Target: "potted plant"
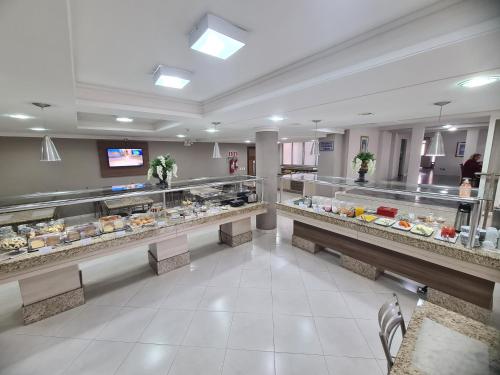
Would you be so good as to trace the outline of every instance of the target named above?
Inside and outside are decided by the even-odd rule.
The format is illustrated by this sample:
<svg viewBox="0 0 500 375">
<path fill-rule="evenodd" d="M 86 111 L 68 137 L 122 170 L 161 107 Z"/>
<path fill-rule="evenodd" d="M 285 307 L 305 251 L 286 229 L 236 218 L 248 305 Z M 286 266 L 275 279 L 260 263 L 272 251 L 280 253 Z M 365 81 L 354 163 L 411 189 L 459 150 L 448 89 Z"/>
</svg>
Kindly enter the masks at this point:
<svg viewBox="0 0 500 375">
<path fill-rule="evenodd" d="M 352 162 L 352 167 L 353 171 L 359 173 L 359 178 L 354 182 L 367 182 L 365 179 L 365 174 L 368 173 L 372 175 L 375 169 L 376 160 L 374 154 L 369 152 L 359 152 L 354 158 Z"/>
<path fill-rule="evenodd" d="M 147 177 L 149 181 L 153 176 L 159 180 L 158 185 L 170 187 L 172 177 L 177 177 L 177 165 L 175 161 L 169 154 L 165 154 L 157 157 L 150 161 Z"/>
</svg>

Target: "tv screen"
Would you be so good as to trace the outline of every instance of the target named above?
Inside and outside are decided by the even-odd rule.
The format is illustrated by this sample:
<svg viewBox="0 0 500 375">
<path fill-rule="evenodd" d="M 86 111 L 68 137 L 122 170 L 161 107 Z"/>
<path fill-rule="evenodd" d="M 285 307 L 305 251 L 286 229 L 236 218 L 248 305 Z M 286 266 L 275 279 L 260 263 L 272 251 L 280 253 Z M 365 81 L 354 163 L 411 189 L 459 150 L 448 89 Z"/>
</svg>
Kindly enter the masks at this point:
<svg viewBox="0 0 500 375">
<path fill-rule="evenodd" d="M 116 167 L 143 166 L 143 149 L 132 149 L 112 148 L 108 148 L 107 150 L 108 164 L 111 168 Z"/>
</svg>

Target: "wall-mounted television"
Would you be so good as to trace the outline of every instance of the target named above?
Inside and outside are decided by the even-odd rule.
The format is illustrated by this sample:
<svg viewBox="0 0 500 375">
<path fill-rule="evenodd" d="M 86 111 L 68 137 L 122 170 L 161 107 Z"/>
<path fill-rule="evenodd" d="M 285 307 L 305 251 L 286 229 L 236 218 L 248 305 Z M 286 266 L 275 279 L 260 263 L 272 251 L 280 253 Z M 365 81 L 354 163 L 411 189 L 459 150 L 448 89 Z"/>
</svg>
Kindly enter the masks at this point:
<svg viewBox="0 0 500 375">
<path fill-rule="evenodd" d="M 107 148 L 107 153 L 108 165 L 110 168 L 121 167 L 132 167 L 143 166 L 144 162 L 143 157 L 143 148 Z"/>
</svg>

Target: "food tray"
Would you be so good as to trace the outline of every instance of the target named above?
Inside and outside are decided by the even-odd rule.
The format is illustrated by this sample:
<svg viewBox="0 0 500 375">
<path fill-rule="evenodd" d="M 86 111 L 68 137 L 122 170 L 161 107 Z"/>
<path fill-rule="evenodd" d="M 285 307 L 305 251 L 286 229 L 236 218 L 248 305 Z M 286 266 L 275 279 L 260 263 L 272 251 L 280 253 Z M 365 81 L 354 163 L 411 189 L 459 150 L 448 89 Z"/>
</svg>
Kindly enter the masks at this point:
<svg viewBox="0 0 500 375">
<path fill-rule="evenodd" d="M 401 227 L 399 224 L 399 222 L 395 222 L 395 224 L 393 224 L 392 228 L 399 230 L 405 231 L 409 231 L 416 225 L 411 223 L 409 224 L 412 225 L 408 228 L 404 227 Z"/>
<path fill-rule="evenodd" d="M 457 233 L 456 232 L 455 237 L 451 238 L 447 237 L 449 238 L 442 237 L 440 232 L 438 231 L 435 236 L 434 238 L 437 240 L 438 240 L 451 243 L 456 243 L 459 237 L 459 233 Z"/>
<path fill-rule="evenodd" d="M 374 221 L 374 224 L 380 225 L 382 226 L 389 227 L 395 224 L 396 222 L 395 220 L 385 217 L 381 217 L 383 218 L 378 218 L 378 219 Z"/>
<path fill-rule="evenodd" d="M 378 219 L 379 218 L 373 215 L 362 214 L 356 217 L 360 221 L 369 223 L 374 221 Z M 368 215 L 368 219 L 367 217 Z"/>
<path fill-rule="evenodd" d="M 420 232 L 415 229 L 416 227 L 416 225 L 411 228 L 410 232 L 414 234 L 426 237 L 430 237 L 434 233 L 434 229 L 430 227 L 426 226 L 428 228 L 432 230 L 428 235 Z"/>
</svg>

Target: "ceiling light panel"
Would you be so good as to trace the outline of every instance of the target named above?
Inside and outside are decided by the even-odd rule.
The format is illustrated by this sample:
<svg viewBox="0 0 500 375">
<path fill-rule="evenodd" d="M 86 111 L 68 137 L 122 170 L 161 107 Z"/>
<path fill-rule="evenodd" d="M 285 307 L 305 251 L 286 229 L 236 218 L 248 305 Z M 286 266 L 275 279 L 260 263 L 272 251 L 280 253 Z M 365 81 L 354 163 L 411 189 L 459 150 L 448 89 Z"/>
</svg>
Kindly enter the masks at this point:
<svg viewBox="0 0 500 375">
<path fill-rule="evenodd" d="M 246 37 L 248 33 L 244 30 L 219 17 L 211 14 L 207 14 L 201 19 L 190 33 L 189 38 L 190 47 L 195 50 L 213 56 L 223 59 L 227 59 L 245 45 Z"/>
<path fill-rule="evenodd" d="M 124 117 L 117 117 L 116 120 L 117 122 L 126 123 L 130 123 L 134 121 L 132 118 Z"/>
<path fill-rule="evenodd" d="M 34 128 L 30 128 L 30 130 L 35 131 L 47 131 L 48 129 L 41 127 L 32 127 Z"/>
<path fill-rule="evenodd" d="M 17 113 L 15 114 L 8 114 L 7 116 L 11 118 L 23 120 L 31 119 L 34 117 L 25 114 Z"/>
<path fill-rule="evenodd" d="M 192 72 L 180 69 L 163 66 L 164 65 L 159 65 L 154 74 L 154 79 L 155 85 L 160 86 L 171 88 L 180 89 L 184 88 L 191 80 Z"/>
<path fill-rule="evenodd" d="M 284 120 L 286 118 L 280 115 L 274 115 L 268 118 L 268 119 L 274 122 L 279 122 Z"/>
<path fill-rule="evenodd" d="M 500 81 L 500 76 L 478 76 L 463 81 L 458 83 L 458 85 L 463 87 L 470 88 L 480 87 L 486 85 L 499 81 Z"/>
</svg>

